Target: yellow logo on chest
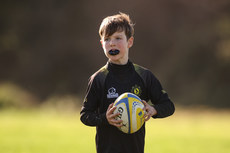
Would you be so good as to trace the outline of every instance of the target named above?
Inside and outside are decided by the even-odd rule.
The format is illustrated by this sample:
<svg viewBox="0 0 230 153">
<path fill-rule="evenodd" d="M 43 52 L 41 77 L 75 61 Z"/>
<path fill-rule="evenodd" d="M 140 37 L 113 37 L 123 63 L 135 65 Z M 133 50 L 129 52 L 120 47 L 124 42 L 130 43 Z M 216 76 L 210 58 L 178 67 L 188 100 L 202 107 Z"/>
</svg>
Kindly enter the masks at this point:
<svg viewBox="0 0 230 153">
<path fill-rule="evenodd" d="M 132 87 L 131 92 L 138 96 L 140 96 L 142 92 L 141 87 L 137 85 L 136 85 Z"/>
</svg>

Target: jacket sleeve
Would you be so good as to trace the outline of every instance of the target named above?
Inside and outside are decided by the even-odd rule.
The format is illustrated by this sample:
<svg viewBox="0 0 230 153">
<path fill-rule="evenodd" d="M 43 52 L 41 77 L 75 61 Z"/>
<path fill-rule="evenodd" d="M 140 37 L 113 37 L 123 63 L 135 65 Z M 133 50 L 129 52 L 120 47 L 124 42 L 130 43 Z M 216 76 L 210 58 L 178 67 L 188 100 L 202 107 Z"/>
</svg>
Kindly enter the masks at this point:
<svg viewBox="0 0 230 153">
<path fill-rule="evenodd" d="M 147 84 L 148 94 L 150 99 L 154 106 L 153 106 L 157 111 L 157 115 L 153 116 L 153 118 L 162 118 L 167 117 L 171 115 L 175 112 L 175 108 L 173 103 L 168 96 L 168 95 L 163 89 L 158 79 L 150 72 L 149 71 L 147 79 L 149 83 Z"/>
<path fill-rule="evenodd" d="M 101 93 L 102 89 L 101 90 L 102 85 L 100 85 L 100 81 L 96 81 L 99 79 L 96 79 L 94 74 L 90 79 L 88 85 L 86 95 L 84 99 L 80 114 L 80 119 L 85 125 L 92 126 L 97 126 L 105 124 L 108 124 L 105 113 L 101 114 L 100 115 L 98 110 L 99 110 L 101 98 L 102 97 Z"/>
</svg>

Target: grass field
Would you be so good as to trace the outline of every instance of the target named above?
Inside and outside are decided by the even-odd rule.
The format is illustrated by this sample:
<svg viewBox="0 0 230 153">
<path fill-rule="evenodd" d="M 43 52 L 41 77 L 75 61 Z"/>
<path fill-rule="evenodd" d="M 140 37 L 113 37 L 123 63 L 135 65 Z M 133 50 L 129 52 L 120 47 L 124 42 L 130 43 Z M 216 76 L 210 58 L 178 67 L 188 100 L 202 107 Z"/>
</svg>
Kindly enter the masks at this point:
<svg viewBox="0 0 230 153">
<path fill-rule="evenodd" d="M 95 134 L 95 128 L 84 126 L 79 120 L 78 112 L 74 113 L 60 112 L 49 110 L 10 110 L 0 110 L 0 152 L 3 153 L 96 153 L 94 140 Z M 183 111 L 177 110 L 177 112 L 171 117 L 163 119 L 151 119 L 146 125 L 147 132 L 146 133 L 146 140 L 145 153 L 230 153 L 230 112 L 226 111 L 219 111 L 217 112 L 213 110 L 207 111 L 196 111 L 193 113 L 190 111 Z"/>
</svg>

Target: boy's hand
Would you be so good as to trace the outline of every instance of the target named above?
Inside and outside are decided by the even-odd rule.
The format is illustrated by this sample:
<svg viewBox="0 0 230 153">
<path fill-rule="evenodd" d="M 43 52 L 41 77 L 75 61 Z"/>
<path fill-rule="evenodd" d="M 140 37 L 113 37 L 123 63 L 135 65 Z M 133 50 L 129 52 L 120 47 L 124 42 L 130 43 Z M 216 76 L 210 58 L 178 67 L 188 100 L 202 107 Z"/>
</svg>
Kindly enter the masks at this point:
<svg viewBox="0 0 230 153">
<path fill-rule="evenodd" d="M 120 114 L 118 113 L 115 114 L 113 113 L 116 108 L 117 107 L 113 107 L 113 103 L 111 104 L 110 104 L 107 110 L 106 115 L 107 120 L 109 123 L 110 124 L 117 127 L 121 127 L 122 125 L 123 120 L 122 122 L 122 120 L 118 120 L 114 119 Z"/>
<path fill-rule="evenodd" d="M 146 101 L 142 100 L 142 102 L 143 102 L 145 107 L 144 108 L 143 110 L 145 111 L 145 116 L 144 114 L 145 121 L 147 121 L 153 116 L 157 114 L 157 113 L 156 109 L 147 103 Z"/>
</svg>

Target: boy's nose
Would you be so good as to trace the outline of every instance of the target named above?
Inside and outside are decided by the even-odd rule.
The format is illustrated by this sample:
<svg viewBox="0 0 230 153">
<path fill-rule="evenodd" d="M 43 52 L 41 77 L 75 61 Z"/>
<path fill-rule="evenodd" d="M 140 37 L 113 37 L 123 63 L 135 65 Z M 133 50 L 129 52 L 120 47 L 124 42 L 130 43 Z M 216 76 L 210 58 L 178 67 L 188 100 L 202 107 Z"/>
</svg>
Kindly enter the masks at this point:
<svg viewBox="0 0 230 153">
<path fill-rule="evenodd" d="M 114 40 L 111 40 L 110 42 L 110 46 L 114 46 L 115 45 Z"/>
</svg>

